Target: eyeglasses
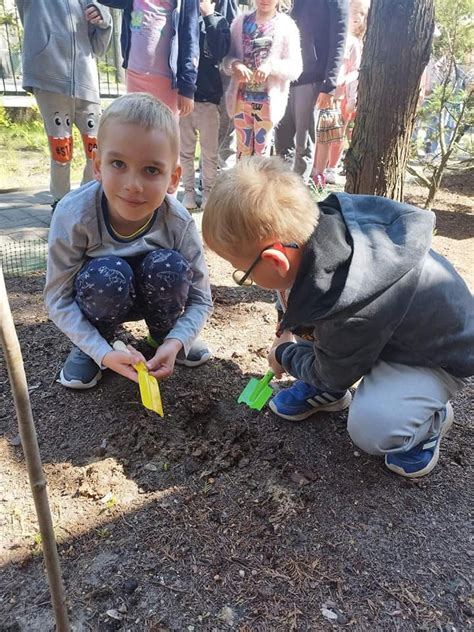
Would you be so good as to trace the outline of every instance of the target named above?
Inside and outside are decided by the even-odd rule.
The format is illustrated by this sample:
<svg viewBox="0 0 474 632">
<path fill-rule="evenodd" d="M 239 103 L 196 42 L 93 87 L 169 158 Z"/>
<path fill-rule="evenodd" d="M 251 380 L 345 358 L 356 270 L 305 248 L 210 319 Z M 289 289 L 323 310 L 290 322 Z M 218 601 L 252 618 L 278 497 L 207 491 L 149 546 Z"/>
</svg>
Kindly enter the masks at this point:
<svg viewBox="0 0 474 632">
<path fill-rule="evenodd" d="M 253 284 L 253 280 L 250 275 L 256 266 L 259 262 L 263 253 L 267 250 L 271 249 L 275 249 L 283 253 L 285 248 L 299 249 L 299 246 L 295 243 L 284 244 L 282 243 L 275 243 L 263 248 L 247 270 L 234 270 L 232 276 L 235 283 L 240 286 L 250 286 Z"/>
</svg>

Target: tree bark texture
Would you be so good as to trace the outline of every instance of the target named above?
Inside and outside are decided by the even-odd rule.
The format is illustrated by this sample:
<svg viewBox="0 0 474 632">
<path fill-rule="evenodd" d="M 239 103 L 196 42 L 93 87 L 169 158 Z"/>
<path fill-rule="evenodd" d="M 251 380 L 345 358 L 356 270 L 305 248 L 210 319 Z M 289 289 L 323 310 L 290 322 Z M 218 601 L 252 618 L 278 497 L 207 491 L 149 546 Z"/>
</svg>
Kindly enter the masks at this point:
<svg viewBox="0 0 474 632">
<path fill-rule="evenodd" d="M 359 78 L 357 112 L 351 143 L 346 160 L 346 192 L 381 195 L 398 200 L 403 198 L 403 182 L 419 95 L 420 79 L 430 57 L 434 20 L 433 0 L 372 0 L 363 51 Z"/>
</svg>

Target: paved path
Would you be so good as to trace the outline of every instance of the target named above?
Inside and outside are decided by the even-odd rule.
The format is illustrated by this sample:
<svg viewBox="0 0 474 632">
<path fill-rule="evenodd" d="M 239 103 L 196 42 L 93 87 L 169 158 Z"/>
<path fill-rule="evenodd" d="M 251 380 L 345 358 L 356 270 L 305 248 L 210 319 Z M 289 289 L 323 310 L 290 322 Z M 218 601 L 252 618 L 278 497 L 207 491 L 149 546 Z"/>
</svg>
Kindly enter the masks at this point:
<svg viewBox="0 0 474 632">
<path fill-rule="evenodd" d="M 51 212 L 51 195 L 46 191 L 28 190 L 0 194 L 0 245 L 22 240 L 40 240 L 47 241 Z"/>
</svg>

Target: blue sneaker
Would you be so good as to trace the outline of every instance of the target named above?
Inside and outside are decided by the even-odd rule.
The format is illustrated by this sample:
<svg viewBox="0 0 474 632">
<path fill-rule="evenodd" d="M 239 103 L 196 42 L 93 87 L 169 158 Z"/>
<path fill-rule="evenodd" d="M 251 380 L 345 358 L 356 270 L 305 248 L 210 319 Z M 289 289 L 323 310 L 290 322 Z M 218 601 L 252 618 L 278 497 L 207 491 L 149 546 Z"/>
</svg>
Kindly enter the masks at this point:
<svg viewBox="0 0 474 632">
<path fill-rule="evenodd" d="M 402 476 L 410 478 L 415 478 L 425 476 L 431 472 L 438 462 L 441 440 L 451 427 L 454 420 L 454 413 L 451 405 L 448 401 L 446 405 L 445 417 L 439 432 L 423 442 L 417 445 L 407 452 L 388 454 L 385 457 L 385 464 L 388 469 Z"/>
<path fill-rule="evenodd" d="M 64 386 L 70 388 L 79 390 L 93 388 L 101 378 L 101 370 L 92 358 L 87 355 L 77 347 L 73 347 L 68 356 L 60 373 L 59 382 Z"/>
<path fill-rule="evenodd" d="M 352 397 L 349 391 L 332 392 L 324 391 L 302 381 L 296 381 L 292 386 L 279 392 L 269 403 L 270 409 L 279 416 L 285 419 L 297 421 L 302 420 L 320 411 L 340 411 L 346 409 L 351 403 Z"/>
</svg>

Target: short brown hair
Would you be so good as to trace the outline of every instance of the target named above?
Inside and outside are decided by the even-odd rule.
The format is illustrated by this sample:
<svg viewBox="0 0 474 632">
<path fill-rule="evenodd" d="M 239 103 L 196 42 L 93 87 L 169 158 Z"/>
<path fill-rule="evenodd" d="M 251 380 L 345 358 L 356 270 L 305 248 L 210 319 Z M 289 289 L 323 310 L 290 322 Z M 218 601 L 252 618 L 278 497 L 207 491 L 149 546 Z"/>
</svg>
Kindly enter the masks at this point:
<svg viewBox="0 0 474 632">
<path fill-rule="evenodd" d="M 114 100 L 105 110 L 100 119 L 98 134 L 98 147 L 100 147 L 101 134 L 110 120 L 118 120 L 125 123 L 135 124 L 146 129 L 157 129 L 163 132 L 169 140 L 170 146 L 173 154 L 173 158 L 177 161 L 179 156 L 179 130 L 177 121 L 175 116 L 169 107 L 150 94 L 137 92 L 123 95 Z"/>
<path fill-rule="evenodd" d="M 299 245 L 305 244 L 317 225 L 320 211 L 303 181 L 281 158 L 255 156 L 240 160 L 235 167 L 222 174 L 217 178 L 206 204 L 202 222 L 202 231 L 205 242 L 215 251 L 230 254 L 252 250 L 252 245 L 270 239 L 295 242 Z"/>
</svg>

